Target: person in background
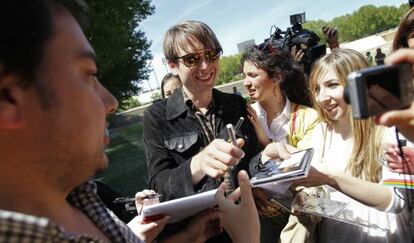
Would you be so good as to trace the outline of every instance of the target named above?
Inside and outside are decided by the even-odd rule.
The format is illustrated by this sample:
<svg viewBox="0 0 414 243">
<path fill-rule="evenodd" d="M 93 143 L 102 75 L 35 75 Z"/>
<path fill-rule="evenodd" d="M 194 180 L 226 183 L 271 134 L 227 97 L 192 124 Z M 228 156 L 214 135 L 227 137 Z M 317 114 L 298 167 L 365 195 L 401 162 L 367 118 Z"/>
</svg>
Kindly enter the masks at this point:
<svg viewBox="0 0 414 243">
<path fill-rule="evenodd" d="M 373 66 L 373 57 L 372 57 L 370 52 L 368 52 L 370 51 L 366 52 L 366 58 L 369 65 L 369 66 Z"/>
<path fill-rule="evenodd" d="M 245 76 L 244 85 L 247 90 L 251 100 L 255 103 L 247 107 L 249 113 L 248 117 L 253 125 L 260 144 L 264 147 L 273 141 L 280 142 L 302 149 L 310 147 L 310 140 L 312 131 L 318 122 L 318 116 L 315 110 L 309 107 L 311 104 L 311 99 L 304 72 L 293 63 L 293 58 L 287 53 L 276 50 L 261 50 L 255 47 L 246 51 L 243 55 L 241 61 L 243 68 L 243 72 Z M 276 205 L 268 205 L 270 198 L 264 194 L 264 192 L 256 189 L 254 191 L 258 206 L 264 210 L 261 210 L 262 242 L 270 242 L 279 237 L 280 232 L 286 224 L 289 213 Z"/>
<path fill-rule="evenodd" d="M 174 92 L 176 90 L 182 86 L 181 80 L 180 79 L 178 75 L 171 73 L 167 73 L 163 78 L 161 84 L 161 91 L 162 99 L 165 99 L 171 96 Z"/>
<path fill-rule="evenodd" d="M 232 90 L 233 88 L 233 94 L 235 94 L 241 96 L 243 95 L 237 90 L 237 87 L 233 86 Z"/>
<path fill-rule="evenodd" d="M 6 0 L 0 2 L 0 26 L 3 33 L 0 37 L 0 242 L 144 242 L 133 231 L 106 208 L 96 193 L 96 185 L 91 179 L 98 172 L 105 169 L 109 163 L 104 149 L 109 143 L 109 138 L 105 131 L 108 124 L 105 117 L 117 109 L 117 100 L 104 88 L 96 77 L 97 69 L 95 52 L 84 35 L 80 25 L 85 27 L 88 6 L 81 0 L 74 1 L 44 0 Z M 241 242 L 243 238 L 254 239 L 256 235 L 249 230 L 259 227 L 254 214 L 251 195 L 244 176 L 240 195 L 245 202 L 241 207 L 222 200 L 218 203 L 223 209 L 223 222 L 246 220 L 243 230 L 227 223 L 229 233 Z M 241 215 L 246 211 L 250 211 L 249 215 Z"/>
<path fill-rule="evenodd" d="M 322 29 L 322 33 L 324 34 L 324 38 L 328 45 L 331 51 L 337 48 L 340 48 L 339 43 L 338 29 L 327 26 L 324 26 Z"/>
<path fill-rule="evenodd" d="M 381 48 L 377 48 L 376 51 L 375 59 L 376 65 L 382 65 L 384 64 L 385 54 L 383 53 L 382 52 Z"/>
<path fill-rule="evenodd" d="M 332 27 L 326 26 L 322 27 L 322 32 L 324 36 L 324 38 L 329 47 L 331 51 L 337 48 L 340 48 L 339 43 L 339 34 L 337 29 Z M 291 55 L 296 62 L 299 63 L 299 67 L 300 67 L 303 71 L 305 67 L 301 64 L 300 63 L 303 59 L 305 54 L 305 51 L 307 48 L 297 50 L 297 46 L 295 44 L 291 49 L 290 51 Z M 309 71 L 308 75 L 310 73 L 310 69 Z"/>
</svg>

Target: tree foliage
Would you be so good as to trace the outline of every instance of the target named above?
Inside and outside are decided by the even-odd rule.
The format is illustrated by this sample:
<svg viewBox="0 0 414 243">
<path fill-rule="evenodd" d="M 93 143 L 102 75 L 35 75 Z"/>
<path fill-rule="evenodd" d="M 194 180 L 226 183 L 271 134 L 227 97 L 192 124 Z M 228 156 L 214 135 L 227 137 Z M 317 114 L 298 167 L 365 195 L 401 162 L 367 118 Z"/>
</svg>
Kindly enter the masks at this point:
<svg viewBox="0 0 414 243">
<path fill-rule="evenodd" d="M 234 81 L 237 79 L 234 79 L 236 75 L 240 73 L 242 71 L 240 62 L 241 56 L 240 54 L 235 54 L 237 55 L 223 56 L 220 60 L 220 73 L 219 78 L 216 83 L 218 85 L 228 83 L 232 81 Z"/>
<path fill-rule="evenodd" d="M 148 79 L 149 73 L 146 62 L 152 58 L 149 48 L 151 43 L 146 37 L 144 32 L 139 27 L 139 23 L 154 12 L 154 6 L 150 5 L 150 0 L 125 0 L 121 1 L 103 0 L 86 0 L 90 8 L 90 24 L 86 34 L 96 52 L 98 59 L 99 72 L 98 77 L 101 82 L 120 102 L 121 109 L 126 104 L 129 97 L 136 95 L 139 90 L 138 82 Z"/>
<path fill-rule="evenodd" d="M 401 4 L 400 7 L 388 6 L 383 6 L 377 7 L 373 5 L 366 5 L 361 7 L 351 14 L 348 14 L 334 18 L 330 21 L 316 20 L 309 21 L 302 26 L 305 28 L 314 31 L 320 36 L 323 36 L 321 30 L 323 26 L 328 26 L 337 28 L 339 32 L 339 38 L 340 42 L 348 42 L 378 33 L 389 29 L 398 26 L 400 19 L 409 9 L 408 4 Z"/>
</svg>

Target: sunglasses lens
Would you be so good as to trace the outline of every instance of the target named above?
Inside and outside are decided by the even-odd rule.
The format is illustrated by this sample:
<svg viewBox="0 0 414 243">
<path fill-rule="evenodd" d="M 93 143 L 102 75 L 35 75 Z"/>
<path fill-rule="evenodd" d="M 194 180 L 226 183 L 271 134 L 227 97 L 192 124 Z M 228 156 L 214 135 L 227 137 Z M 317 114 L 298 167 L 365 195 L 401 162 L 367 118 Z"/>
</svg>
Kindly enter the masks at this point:
<svg viewBox="0 0 414 243">
<path fill-rule="evenodd" d="M 178 58 L 181 58 L 184 64 L 188 67 L 193 67 L 197 66 L 201 63 L 202 57 L 203 55 L 207 62 L 212 63 L 217 60 L 220 56 L 220 52 L 215 50 L 207 50 L 203 52 L 191 53 Z"/>
<path fill-rule="evenodd" d="M 219 58 L 219 52 L 215 50 L 207 50 L 204 54 L 204 56 L 207 61 L 211 63 L 215 61 Z"/>
<path fill-rule="evenodd" d="M 201 55 L 197 53 L 191 53 L 182 57 L 182 59 L 185 65 L 189 67 L 193 67 L 198 65 L 199 64 L 201 59 Z"/>
</svg>

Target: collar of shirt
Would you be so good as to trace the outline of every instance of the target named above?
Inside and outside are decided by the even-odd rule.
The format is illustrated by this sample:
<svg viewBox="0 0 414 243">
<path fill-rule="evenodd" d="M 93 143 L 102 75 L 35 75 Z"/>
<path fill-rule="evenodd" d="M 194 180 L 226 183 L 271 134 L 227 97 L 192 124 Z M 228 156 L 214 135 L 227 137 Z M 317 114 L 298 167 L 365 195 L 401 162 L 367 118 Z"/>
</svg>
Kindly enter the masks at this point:
<svg viewBox="0 0 414 243">
<path fill-rule="evenodd" d="M 191 110 L 196 112 L 199 111 L 195 106 L 193 101 L 191 99 L 186 93 L 183 88 L 182 90 L 182 94 L 183 96 L 184 102 Z M 210 103 L 207 108 L 207 111 L 205 115 L 206 115 L 212 111 L 214 110 L 215 104 L 213 96 L 212 99 Z"/>
<path fill-rule="evenodd" d="M 75 235 L 68 232 L 58 225 L 52 222 L 47 218 L 24 214 L 0 209 L 0 242 L 13 242 L 17 239 L 22 242 L 99 242 L 103 241 L 90 235 Z M 107 209 L 96 193 L 96 184 L 90 181 L 81 185 L 72 191 L 67 198 L 68 202 L 80 210 L 113 242 L 142 242 L 132 232 L 129 228 Z"/>
<path fill-rule="evenodd" d="M 215 137 L 215 127 L 216 123 L 215 118 L 216 118 L 215 113 L 215 103 L 213 97 L 207 108 L 207 112 L 204 114 L 196 108 L 193 102 L 188 96 L 185 92 L 183 88 L 182 91 L 184 102 L 189 108 L 191 110 L 195 112 L 197 120 L 198 120 L 203 129 L 203 132 L 208 142 L 211 142 Z"/>
<path fill-rule="evenodd" d="M 267 124 L 267 113 L 261 105 L 257 102 L 251 106 L 255 109 L 263 129 L 267 136 L 274 141 L 287 142 L 286 138 L 288 134 L 288 124 L 290 119 L 291 109 L 291 103 L 286 96 L 286 103 L 284 108 L 281 114 L 272 120 L 270 127 Z"/>
</svg>

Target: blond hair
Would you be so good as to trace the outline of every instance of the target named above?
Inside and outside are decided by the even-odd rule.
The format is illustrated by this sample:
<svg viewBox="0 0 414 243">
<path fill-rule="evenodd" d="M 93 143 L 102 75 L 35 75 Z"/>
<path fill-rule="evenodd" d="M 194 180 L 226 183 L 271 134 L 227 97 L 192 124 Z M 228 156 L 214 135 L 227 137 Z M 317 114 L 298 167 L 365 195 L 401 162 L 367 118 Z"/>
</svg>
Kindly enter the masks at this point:
<svg viewBox="0 0 414 243">
<path fill-rule="evenodd" d="M 351 125 L 353 144 L 351 155 L 346 168 L 353 176 L 358 177 L 371 182 L 378 182 L 381 171 L 381 167 L 378 162 L 383 134 L 383 129 L 375 124 L 373 118 L 362 120 L 356 120 L 352 118 L 351 106 L 348 106 L 347 117 L 346 117 Z M 335 49 L 329 54 L 323 57 L 314 64 L 310 76 L 310 87 L 312 94 L 313 102 L 321 120 L 329 125 L 334 122 L 326 113 L 315 100 L 315 95 L 319 84 L 319 80 L 330 70 L 334 71 L 338 78 L 339 83 L 344 86 L 346 85 L 346 78 L 349 73 L 368 67 L 369 65 L 367 61 L 363 55 L 356 51 L 348 49 Z"/>
</svg>

